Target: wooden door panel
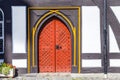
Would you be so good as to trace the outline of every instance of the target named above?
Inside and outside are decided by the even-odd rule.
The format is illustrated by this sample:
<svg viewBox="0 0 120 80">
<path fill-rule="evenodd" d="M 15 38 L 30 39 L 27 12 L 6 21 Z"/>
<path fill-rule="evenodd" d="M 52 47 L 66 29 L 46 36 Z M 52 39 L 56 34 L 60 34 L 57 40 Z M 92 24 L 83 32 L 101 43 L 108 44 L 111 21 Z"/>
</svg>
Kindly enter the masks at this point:
<svg viewBox="0 0 120 80">
<path fill-rule="evenodd" d="M 55 57 L 54 59 L 55 53 L 55 45 L 54 47 L 55 43 L 55 39 L 54 34 L 55 36 L 54 25 L 55 27 L 54 22 L 55 21 L 52 21 L 48 23 L 41 32 L 39 38 L 39 72 L 55 72 Z"/>
<path fill-rule="evenodd" d="M 71 44 L 70 33 L 67 28 L 63 23 L 58 20 L 57 19 L 55 23 L 56 25 L 56 45 L 60 48 L 56 49 L 56 72 L 71 72 Z"/>
</svg>

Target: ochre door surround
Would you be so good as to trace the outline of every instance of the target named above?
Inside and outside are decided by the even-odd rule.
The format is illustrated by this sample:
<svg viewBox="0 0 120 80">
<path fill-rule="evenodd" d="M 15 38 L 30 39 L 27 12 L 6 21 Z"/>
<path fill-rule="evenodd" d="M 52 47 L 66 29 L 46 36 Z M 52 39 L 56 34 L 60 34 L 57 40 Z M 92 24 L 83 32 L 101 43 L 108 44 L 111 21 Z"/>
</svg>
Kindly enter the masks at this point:
<svg viewBox="0 0 120 80">
<path fill-rule="evenodd" d="M 37 53 L 38 53 L 37 51 L 38 37 L 36 37 L 40 34 L 38 33 L 41 28 L 44 22 L 45 24 L 46 20 L 50 19 L 51 16 L 55 16 L 65 23 L 66 26 L 67 24 L 67 29 L 68 27 L 71 34 L 72 42 L 71 41 L 72 45 L 71 44 L 72 48 L 71 54 L 72 58 L 72 62 L 71 65 L 72 69 L 71 72 L 76 72 L 80 73 L 81 64 L 79 63 L 81 62 L 80 59 L 80 31 L 80 7 L 29 7 L 28 10 L 28 61 L 27 59 L 28 63 L 28 70 L 27 68 L 28 73 L 32 72 L 36 72 L 40 71 L 36 69 L 38 69 L 38 62 L 37 55 L 38 57 Z M 76 14 L 74 17 L 73 15 L 75 11 L 76 13 Z M 36 15 L 38 14 L 42 14 L 42 16 Z M 36 20 L 32 20 L 35 19 L 32 17 L 36 17 Z M 73 18 L 73 20 L 69 20 L 72 18 Z M 32 31 L 32 35 L 31 37 L 31 33 Z M 33 13 L 38 13 L 36 14 Z M 69 18 L 68 17 L 69 14 Z M 32 21 L 32 25 L 31 23 Z M 47 13 L 44 13 L 45 12 Z M 77 38 L 79 39 L 76 39 Z"/>
<path fill-rule="evenodd" d="M 58 19 L 52 19 L 51 21 L 46 24 L 42 30 L 39 35 L 39 44 L 38 49 L 39 55 L 39 59 L 38 63 L 39 67 L 39 72 L 71 72 L 71 65 L 72 61 L 71 54 L 72 53 L 71 46 L 71 36 L 69 31 L 65 25 Z"/>
</svg>

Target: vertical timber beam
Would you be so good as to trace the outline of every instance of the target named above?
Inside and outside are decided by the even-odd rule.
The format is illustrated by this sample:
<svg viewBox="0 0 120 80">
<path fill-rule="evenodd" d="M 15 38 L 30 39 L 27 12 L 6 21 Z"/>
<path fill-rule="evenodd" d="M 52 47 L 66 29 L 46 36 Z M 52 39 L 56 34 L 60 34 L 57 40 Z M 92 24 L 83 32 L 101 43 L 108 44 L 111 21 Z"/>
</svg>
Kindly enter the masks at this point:
<svg viewBox="0 0 120 80">
<path fill-rule="evenodd" d="M 104 74 L 107 74 L 108 70 L 107 71 L 108 67 L 108 59 L 107 52 L 108 54 L 108 50 L 107 46 L 108 48 L 107 44 L 108 46 L 107 40 L 108 42 L 107 38 L 108 40 L 107 36 L 108 38 L 107 33 L 108 35 L 107 30 L 108 30 L 107 25 L 107 0 L 104 0 L 104 8 L 103 6 L 104 14 L 103 18 L 104 17 L 103 19 L 105 20 L 103 20 L 104 22 L 103 26 L 104 32 L 104 48 L 103 46 L 104 50 L 103 56 L 104 64 Z"/>
</svg>

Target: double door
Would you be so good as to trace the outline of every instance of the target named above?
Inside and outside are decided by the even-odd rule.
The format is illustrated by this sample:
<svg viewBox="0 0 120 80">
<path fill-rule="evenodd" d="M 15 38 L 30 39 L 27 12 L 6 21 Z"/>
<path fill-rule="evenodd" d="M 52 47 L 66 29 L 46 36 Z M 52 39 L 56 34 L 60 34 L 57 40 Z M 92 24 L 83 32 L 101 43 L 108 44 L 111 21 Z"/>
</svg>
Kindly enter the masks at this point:
<svg viewBox="0 0 120 80">
<path fill-rule="evenodd" d="M 38 63 L 39 67 L 39 72 L 71 72 L 71 59 L 72 61 L 71 57 L 72 53 L 71 46 L 71 35 L 68 29 L 65 24 L 58 19 L 54 18 L 56 19 L 53 19 L 46 23 L 42 29 L 39 35 L 39 43 L 38 48 L 39 46 L 38 51 L 39 56 L 38 60 L 39 59 Z"/>
</svg>

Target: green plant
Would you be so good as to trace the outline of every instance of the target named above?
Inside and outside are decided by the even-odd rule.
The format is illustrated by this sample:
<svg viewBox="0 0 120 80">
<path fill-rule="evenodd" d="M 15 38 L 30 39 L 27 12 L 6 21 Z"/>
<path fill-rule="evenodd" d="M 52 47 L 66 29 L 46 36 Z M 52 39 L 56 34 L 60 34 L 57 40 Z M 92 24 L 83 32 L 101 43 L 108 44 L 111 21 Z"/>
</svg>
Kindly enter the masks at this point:
<svg viewBox="0 0 120 80">
<path fill-rule="evenodd" d="M 9 74 L 10 69 L 12 69 L 16 67 L 12 65 L 7 63 L 1 63 L 0 68 L 0 73 L 5 75 Z"/>
</svg>

